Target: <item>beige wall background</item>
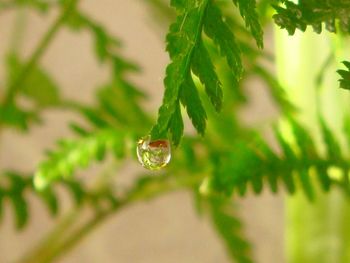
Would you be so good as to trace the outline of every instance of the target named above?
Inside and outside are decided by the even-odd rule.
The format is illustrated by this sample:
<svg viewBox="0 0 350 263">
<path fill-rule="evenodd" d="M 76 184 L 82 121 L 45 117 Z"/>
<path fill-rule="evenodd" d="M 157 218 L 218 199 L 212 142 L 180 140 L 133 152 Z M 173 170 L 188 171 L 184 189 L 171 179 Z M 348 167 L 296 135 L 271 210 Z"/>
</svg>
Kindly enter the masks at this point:
<svg viewBox="0 0 350 263">
<path fill-rule="evenodd" d="M 129 263 L 224 263 L 229 262 L 224 248 L 206 220 L 198 218 L 193 209 L 191 196 L 183 191 L 165 196 L 153 201 L 136 205 L 113 217 L 97 229 L 72 251 L 57 262 L 66 263 L 110 263 L 114 262 Z M 151 110 L 156 111 L 161 101 L 163 90 L 163 76 L 168 57 L 164 50 L 164 32 L 159 32 L 159 27 L 141 0 L 83 0 L 80 4 L 84 10 L 102 24 L 111 32 L 123 40 L 125 55 L 137 61 L 143 68 L 143 73 L 134 80 L 150 94 L 150 99 L 146 106 Z M 91 51 L 92 44 L 88 33 L 74 34 L 62 29 L 40 62 L 55 79 L 63 91 L 64 96 L 92 103 L 95 88 L 106 80 L 108 75 L 107 68 L 97 63 Z M 245 227 L 247 235 L 253 243 L 256 262 L 263 263 L 283 263 L 283 206 L 281 197 L 265 193 L 258 197 L 249 196 L 243 200 L 239 200 L 240 206 L 240 213 L 245 222 Z M 43 157 L 43 150 L 53 146 L 57 138 L 70 135 L 66 124 L 77 117 L 65 112 L 49 111 L 44 116 L 46 125 L 33 127 L 29 136 L 9 130 L 0 135 L 0 168 L 5 169 L 15 168 L 25 172 L 34 170 L 36 165 Z M 41 203 L 31 196 L 32 202 L 30 224 L 24 231 L 17 233 L 14 229 L 11 210 L 6 207 L 4 217 L 0 225 L 0 263 L 12 262 L 50 230 L 54 223 Z M 26 58 L 32 51 L 57 14 L 53 12 L 46 17 L 30 12 L 27 18 L 22 55 Z M 248 89 L 255 90 L 251 105 L 242 112 L 247 121 L 266 121 L 274 117 L 274 111 L 262 87 L 256 82 Z M 0 13 L 0 90 L 4 79 L 4 57 L 9 46 L 11 33 L 15 16 L 14 12 Z M 119 178 L 128 178 L 136 168 L 132 165 L 117 173 Z M 71 205 L 64 193 L 61 198 L 66 208 Z"/>
</svg>

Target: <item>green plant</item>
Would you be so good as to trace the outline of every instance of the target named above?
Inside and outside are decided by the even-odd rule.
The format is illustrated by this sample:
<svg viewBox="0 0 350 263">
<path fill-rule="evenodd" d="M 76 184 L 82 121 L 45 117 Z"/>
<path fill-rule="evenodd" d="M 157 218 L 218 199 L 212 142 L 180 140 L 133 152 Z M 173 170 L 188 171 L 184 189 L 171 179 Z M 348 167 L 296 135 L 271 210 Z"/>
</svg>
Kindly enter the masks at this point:
<svg viewBox="0 0 350 263">
<path fill-rule="evenodd" d="M 137 73 L 140 67 L 121 55 L 121 41 L 112 35 L 80 9 L 78 0 L 43 1 L 37 0 L 0 1 L 0 15 L 8 9 L 32 8 L 45 14 L 49 10 L 58 9 L 60 13 L 44 35 L 33 54 L 26 61 L 18 55 L 18 44 L 21 24 L 14 33 L 14 42 L 6 60 L 7 78 L 0 91 L 0 130 L 13 128 L 28 132 L 34 123 L 39 123 L 43 113 L 49 108 L 77 112 L 85 121 L 69 124 L 76 135 L 73 139 L 63 138 L 38 166 L 36 170 L 23 174 L 17 171 L 3 171 L 0 180 L 0 216 L 3 211 L 3 200 L 9 200 L 13 205 L 18 229 L 24 228 L 30 215 L 25 192 L 31 191 L 44 201 L 53 215 L 58 215 L 60 203 L 54 190 L 57 184 L 62 184 L 73 193 L 74 204 L 72 210 L 38 246 L 21 258 L 20 262 L 51 262 L 70 250 L 93 229 L 126 206 L 181 189 L 192 192 L 200 214 L 208 217 L 223 240 L 233 261 L 242 262 L 253 262 L 250 245 L 244 236 L 236 210 L 233 204 L 235 195 L 246 196 L 250 188 L 257 195 L 266 187 L 273 193 L 284 191 L 291 196 L 287 201 L 287 262 L 350 262 L 350 230 L 346 219 L 350 217 L 350 210 L 347 199 L 350 189 L 349 174 L 350 166 L 347 148 L 350 143 L 350 118 L 335 96 L 341 96 L 348 91 L 336 88 L 336 67 L 347 58 L 340 54 L 345 51 L 346 35 L 350 30 L 350 3 L 345 0 L 319 1 L 237 0 L 170 0 L 152 0 L 144 1 L 156 15 L 156 20 L 171 23 L 166 40 L 170 61 L 165 74 L 165 89 L 157 120 L 141 106 L 140 100 L 146 97 L 129 79 L 127 75 Z M 95 105 L 87 105 L 65 99 L 55 82 L 40 64 L 40 59 L 58 32 L 64 26 L 76 33 L 85 30 L 94 40 L 94 52 L 98 60 L 110 68 L 110 79 L 96 91 Z M 135 179 L 129 189 L 115 188 L 110 173 L 117 165 L 135 157 L 137 139 L 149 134 L 152 140 L 169 139 L 173 147 L 172 159 L 169 166 L 156 174 L 146 171 Z M 280 119 L 268 124 L 273 130 L 275 141 L 268 143 L 259 127 L 245 125 L 238 112 L 249 100 L 245 82 L 253 77 L 264 83 L 280 114 Z M 338 34 L 319 37 L 316 46 L 324 44 L 328 50 L 315 50 L 315 36 L 310 33 L 298 34 L 299 49 L 289 46 L 285 32 L 280 29 L 275 30 L 277 76 L 269 69 L 275 61 L 273 54 L 263 50 L 263 27 L 269 27 L 271 16 L 277 25 L 292 35 L 299 29 L 304 32 L 310 24 L 316 33 L 321 33 L 323 23 L 327 30 Z M 89 185 L 75 177 L 78 170 L 85 169 L 96 161 L 103 162 L 108 166 Z M 319 237 L 332 233 L 341 244 L 335 250 L 321 245 L 310 251 L 307 246 Z M 338 232 L 326 228 L 329 209 L 334 203 L 341 206 L 337 211 Z M 343 62 L 347 69 L 339 69 L 341 89 L 350 89 L 349 62 Z M 199 135 L 184 134 L 184 110 Z M 90 211 L 90 217 L 83 222 L 74 220 L 86 210 Z M 312 63 L 316 54 L 321 66 L 318 70 Z M 19 101 L 24 98 L 30 102 L 30 107 L 24 107 Z M 316 221 L 318 222 L 316 232 L 312 231 Z M 322 95 L 326 85 L 331 87 Z M 293 90 L 296 81 L 299 89 Z M 300 215 L 303 208 L 309 211 Z M 303 62 L 294 67 L 293 62 Z"/>
</svg>

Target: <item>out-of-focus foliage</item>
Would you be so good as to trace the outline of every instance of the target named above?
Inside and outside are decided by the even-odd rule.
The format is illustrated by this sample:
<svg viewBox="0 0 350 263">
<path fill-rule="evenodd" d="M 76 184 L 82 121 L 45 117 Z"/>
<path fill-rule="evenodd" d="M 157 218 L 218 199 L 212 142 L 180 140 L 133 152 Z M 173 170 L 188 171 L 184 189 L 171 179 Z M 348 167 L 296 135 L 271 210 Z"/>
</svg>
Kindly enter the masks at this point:
<svg viewBox="0 0 350 263">
<path fill-rule="evenodd" d="M 339 70 L 337 71 L 342 78 L 339 80 L 341 88 L 350 90 L 350 62 L 346 61 L 345 61 L 342 63 L 346 66 L 347 70 Z"/>
<path fill-rule="evenodd" d="M 140 200 L 147 199 L 172 190 L 186 189 L 194 193 L 201 209 L 211 218 L 215 229 L 222 238 L 233 261 L 242 262 L 252 262 L 251 247 L 244 237 L 241 224 L 231 200 L 235 192 L 243 197 L 248 193 L 250 187 L 253 193 L 260 194 L 267 186 L 272 193 L 280 192 L 283 185 L 289 195 L 301 188 L 310 200 L 317 198 L 315 189 L 319 187 L 326 192 L 332 187 L 338 186 L 349 194 L 348 156 L 342 152 L 339 143 L 326 123 L 320 118 L 319 127 L 322 132 L 326 154 L 322 154 L 312 139 L 313 135 L 296 120 L 294 114 L 297 110 L 287 97 L 282 86 L 268 67 L 273 60 L 272 55 L 263 50 L 263 32 L 259 12 L 264 22 L 269 20 L 265 17 L 272 12 L 271 3 L 277 12 L 274 17 L 277 24 L 293 35 L 297 27 L 304 31 L 309 24 L 320 34 L 324 22 L 328 30 L 335 32 L 337 22 L 344 31 L 349 31 L 349 10 L 347 1 L 299 1 L 298 5 L 289 1 L 249 0 L 218 1 L 212 0 L 174 0 L 170 1 L 156 0 L 143 1 L 159 13 L 163 13 L 161 20 L 171 24 L 166 39 L 170 62 L 166 69 L 164 83 L 165 89 L 156 124 L 152 127 L 154 114 L 147 112 L 141 102 L 147 98 L 142 89 L 130 81 L 129 75 L 138 73 L 140 67 L 122 55 L 120 39 L 110 34 L 104 26 L 80 10 L 76 0 L 47 1 L 31 0 L 0 1 L 0 10 L 4 11 L 9 8 L 30 8 L 44 12 L 50 9 L 59 9 L 60 14 L 31 57 L 26 61 L 16 53 L 10 53 L 7 57 L 7 87 L 16 87 L 9 101 L 0 93 L 0 129 L 10 126 L 25 130 L 30 129 L 33 122 L 39 123 L 43 113 L 49 108 L 71 110 L 80 115 L 84 121 L 70 124 L 75 136 L 61 139 L 30 176 L 15 172 L 4 172 L 0 177 L 0 216 L 4 212 L 3 200 L 9 200 L 15 211 L 17 228 L 23 228 L 30 217 L 29 203 L 27 199 L 28 192 L 33 192 L 45 202 L 52 215 L 58 214 L 60 203 L 54 191 L 56 184 L 61 182 L 72 192 L 76 205 L 86 204 L 98 215 L 96 221 L 103 220 L 103 216 L 115 212 L 121 206 Z M 94 104 L 84 104 L 68 100 L 61 95 L 54 77 L 39 64 L 40 57 L 58 29 L 68 27 L 73 35 L 87 31 L 94 43 L 92 51 L 95 55 L 98 63 L 103 63 L 110 68 L 110 78 L 96 88 Z M 170 166 L 158 175 L 147 174 L 136 179 L 130 189 L 115 189 L 110 178 L 101 185 L 89 187 L 76 177 L 77 171 L 83 171 L 96 162 L 106 162 L 110 155 L 114 161 L 121 164 L 134 158 L 136 139 L 150 132 L 153 138 L 170 138 L 175 148 Z M 274 129 L 278 150 L 270 146 L 263 137 L 260 130 L 243 123 L 239 111 L 251 98 L 245 87 L 252 77 L 263 83 L 290 130 L 291 136 L 287 137 L 281 129 Z M 185 109 L 196 131 L 206 139 L 184 133 L 183 113 Z M 349 62 L 344 62 L 347 70 L 340 70 L 342 88 L 349 89 Z M 30 107 L 24 107 L 19 101 L 24 98 L 30 102 Z M 342 175 L 336 177 L 331 173 L 336 168 Z M 345 135 L 350 140 L 348 130 Z"/>
<path fill-rule="evenodd" d="M 322 33 L 322 25 L 325 24 L 325 29 L 331 32 L 337 32 L 337 27 L 350 34 L 350 3 L 346 0 L 332 0 L 328 1 L 306 0 L 300 0 L 297 5 L 291 1 L 280 1 L 284 3 L 285 7 L 283 7 L 276 5 L 274 6 L 277 12 L 274 16 L 275 23 L 289 32 L 292 36 L 297 28 L 302 31 L 306 30 L 307 26 L 311 26 L 316 33 Z"/>
</svg>

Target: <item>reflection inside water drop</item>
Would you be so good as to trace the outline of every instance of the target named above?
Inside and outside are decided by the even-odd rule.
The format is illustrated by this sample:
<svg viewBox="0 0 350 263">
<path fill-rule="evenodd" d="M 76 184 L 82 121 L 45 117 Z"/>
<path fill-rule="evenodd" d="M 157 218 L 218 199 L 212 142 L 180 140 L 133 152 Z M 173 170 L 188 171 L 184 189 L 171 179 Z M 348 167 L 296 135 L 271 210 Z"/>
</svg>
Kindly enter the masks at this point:
<svg viewBox="0 0 350 263">
<path fill-rule="evenodd" d="M 142 166 L 150 170 L 158 170 L 166 166 L 170 162 L 171 156 L 171 150 L 170 143 L 167 139 L 162 139 L 151 141 L 151 136 L 146 137 L 142 138 L 138 141 L 137 146 L 137 155 L 138 159 Z"/>
</svg>

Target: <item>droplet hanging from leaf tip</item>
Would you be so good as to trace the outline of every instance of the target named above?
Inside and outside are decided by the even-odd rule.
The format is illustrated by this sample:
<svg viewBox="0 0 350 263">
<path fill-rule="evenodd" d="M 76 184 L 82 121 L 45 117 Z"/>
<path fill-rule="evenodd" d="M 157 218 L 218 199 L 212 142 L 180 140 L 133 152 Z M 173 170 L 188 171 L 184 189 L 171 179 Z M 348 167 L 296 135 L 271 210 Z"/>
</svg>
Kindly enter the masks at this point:
<svg viewBox="0 0 350 263">
<path fill-rule="evenodd" d="M 139 161 L 144 168 L 151 170 L 158 170 L 163 168 L 170 162 L 171 156 L 171 149 L 169 140 L 165 139 L 161 139 L 152 141 L 150 136 L 147 136 L 140 139 L 137 144 L 137 156 Z"/>
</svg>

